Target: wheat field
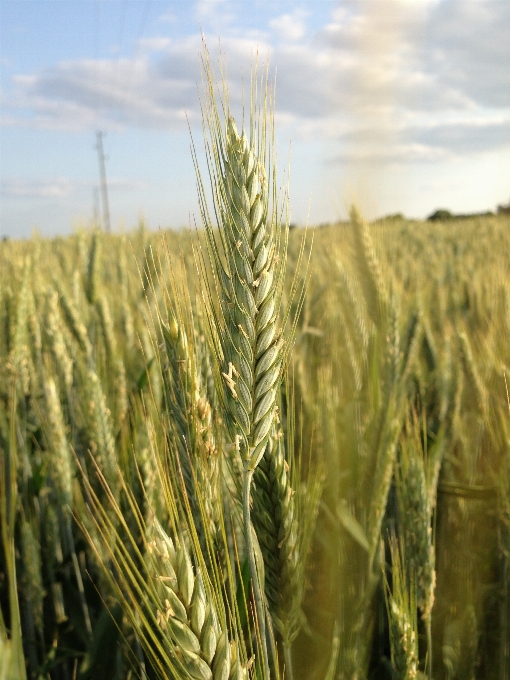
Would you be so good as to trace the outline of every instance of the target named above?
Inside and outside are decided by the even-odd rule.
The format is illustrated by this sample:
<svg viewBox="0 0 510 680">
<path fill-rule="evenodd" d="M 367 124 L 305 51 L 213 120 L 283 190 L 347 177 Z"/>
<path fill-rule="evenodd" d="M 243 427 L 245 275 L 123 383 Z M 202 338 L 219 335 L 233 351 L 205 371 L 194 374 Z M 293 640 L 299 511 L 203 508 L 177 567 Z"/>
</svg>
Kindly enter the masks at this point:
<svg viewBox="0 0 510 680">
<path fill-rule="evenodd" d="M 188 678 L 199 680 L 340 680 L 365 679 L 506 680 L 510 673 L 510 417 L 505 375 L 510 362 L 510 217 L 502 215 L 429 222 L 394 218 L 368 223 L 354 206 L 348 222 L 290 230 L 288 198 L 279 188 L 273 152 L 273 113 L 265 79 L 253 79 L 250 119 L 245 129 L 230 116 L 227 89 L 218 91 L 205 55 L 203 109 L 208 169 L 196 165 L 202 229 L 178 232 L 139 229 L 124 235 L 105 234 L 92 225 L 65 238 L 2 242 L 0 252 L 0 679 L 105 680 Z"/>
</svg>

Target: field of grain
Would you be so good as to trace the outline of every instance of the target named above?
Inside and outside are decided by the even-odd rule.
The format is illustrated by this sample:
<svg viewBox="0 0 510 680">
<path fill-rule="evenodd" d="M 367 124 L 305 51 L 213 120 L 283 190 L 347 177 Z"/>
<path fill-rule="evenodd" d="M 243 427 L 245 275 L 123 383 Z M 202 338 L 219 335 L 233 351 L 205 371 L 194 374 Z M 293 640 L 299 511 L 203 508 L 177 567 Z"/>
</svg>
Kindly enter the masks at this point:
<svg viewBox="0 0 510 680">
<path fill-rule="evenodd" d="M 331 680 L 410 678 L 506 680 L 510 673 L 510 417 L 505 378 L 510 361 L 510 217 L 503 216 L 424 222 L 395 218 L 368 224 L 354 207 L 349 222 L 301 230 L 287 229 L 285 203 L 278 205 L 261 112 L 246 135 L 216 110 L 211 90 L 205 111 L 218 230 L 206 208 L 206 191 L 198 188 L 205 228 L 196 232 L 148 232 L 144 227 L 125 235 L 109 235 L 90 227 L 65 238 L 2 242 L 0 251 L 0 679 L 109 680 L 148 678 Z"/>
</svg>

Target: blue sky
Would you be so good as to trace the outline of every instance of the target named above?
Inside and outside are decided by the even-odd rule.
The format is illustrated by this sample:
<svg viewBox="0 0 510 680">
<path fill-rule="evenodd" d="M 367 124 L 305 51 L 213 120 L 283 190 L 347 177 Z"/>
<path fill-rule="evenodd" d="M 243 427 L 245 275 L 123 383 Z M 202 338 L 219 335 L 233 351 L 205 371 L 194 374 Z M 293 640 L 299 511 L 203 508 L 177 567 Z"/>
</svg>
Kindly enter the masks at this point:
<svg viewBox="0 0 510 680">
<path fill-rule="evenodd" d="M 282 170 L 290 157 L 290 197 L 293 221 L 317 223 L 344 217 L 348 203 L 355 200 L 369 218 L 395 211 L 422 218 L 440 206 L 459 212 L 488 210 L 510 200 L 510 2 L 503 0 L 316 0 L 312 2 L 263 0 L 207 0 L 171 2 L 155 0 L 0 0 L 0 236 L 27 237 L 36 226 L 43 235 L 65 234 L 92 220 L 99 175 L 95 144 L 95 130 L 103 129 L 112 226 L 114 230 L 133 227 L 142 214 L 151 228 L 187 226 L 198 211 L 187 116 L 198 148 L 202 141 L 197 89 L 200 79 L 201 29 L 214 56 L 219 38 L 227 61 L 233 106 L 239 111 L 243 74 L 246 79 L 256 49 L 277 73 L 276 134 Z"/>
</svg>

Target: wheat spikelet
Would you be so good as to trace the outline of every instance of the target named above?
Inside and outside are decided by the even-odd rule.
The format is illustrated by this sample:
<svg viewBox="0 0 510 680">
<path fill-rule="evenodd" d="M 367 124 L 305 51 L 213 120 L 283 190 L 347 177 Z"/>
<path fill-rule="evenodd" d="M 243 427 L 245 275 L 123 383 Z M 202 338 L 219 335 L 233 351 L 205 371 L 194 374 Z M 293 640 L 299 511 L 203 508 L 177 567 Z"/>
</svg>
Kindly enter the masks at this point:
<svg viewBox="0 0 510 680">
<path fill-rule="evenodd" d="M 9 358 L 9 363 L 13 368 L 17 376 L 23 394 L 28 395 L 30 388 L 30 374 L 29 365 L 30 361 L 29 350 L 28 320 L 29 308 L 30 286 L 30 262 L 25 263 L 25 272 L 17 302 L 16 313 L 16 318 L 12 340 L 12 346 Z"/>
<path fill-rule="evenodd" d="M 354 230 L 355 255 L 360 284 L 362 288 L 369 315 L 376 326 L 380 327 L 386 316 L 388 304 L 388 297 L 381 268 L 374 248 L 368 225 L 361 217 L 357 209 L 352 207 L 350 215 Z"/>
<path fill-rule="evenodd" d="M 128 410 L 128 402 L 125 365 L 122 359 L 119 355 L 117 342 L 112 318 L 108 301 L 104 294 L 97 297 L 96 306 L 99 315 L 106 352 L 106 359 L 108 364 L 108 368 L 112 371 L 114 377 L 115 407 L 115 421 L 117 428 L 121 427 Z"/>
<path fill-rule="evenodd" d="M 96 307 L 99 316 L 106 352 L 106 358 L 110 365 L 113 364 L 117 356 L 117 343 L 115 335 L 114 327 L 109 305 L 105 294 L 99 295 L 96 294 Z"/>
<path fill-rule="evenodd" d="M 196 311 L 196 323 L 194 347 L 200 374 L 200 385 L 203 386 L 204 394 L 212 410 L 215 411 L 218 406 L 218 399 L 215 380 L 214 367 L 209 347 L 206 336 L 206 329 L 204 316 L 201 303 L 197 300 Z"/>
<path fill-rule="evenodd" d="M 198 680 L 229 680 L 238 677 L 239 664 L 233 669 L 231 649 L 227 630 L 220 624 L 220 618 L 213 601 L 207 595 L 200 572 L 194 573 L 190 557 L 182 540 L 176 545 L 156 521 L 148 544 L 150 571 L 157 585 L 157 592 L 159 599 L 156 615 L 159 626 L 165 632 L 175 649 L 177 657 L 190 675 Z"/>
<path fill-rule="evenodd" d="M 360 392 L 363 384 L 362 374 L 362 366 L 358 358 L 357 352 L 347 325 L 346 319 L 341 310 L 338 310 L 340 324 L 344 327 L 344 335 L 348 358 L 348 363 L 351 370 L 355 391 Z"/>
<path fill-rule="evenodd" d="M 86 631 L 89 637 L 92 638 L 92 628 L 82 578 L 75 547 L 71 521 L 71 512 L 73 508 L 73 463 L 65 431 L 64 419 L 60 401 L 55 382 L 52 375 L 45 373 L 44 379 L 48 421 L 48 437 L 50 444 L 49 468 L 57 500 L 63 514 L 63 526 L 67 550 L 71 555 L 84 617 Z M 57 615 L 60 616 L 61 612 L 57 608 Z"/>
<path fill-rule="evenodd" d="M 392 664 L 395 675 L 400 680 L 413 680 L 418 677 L 418 630 L 416 616 L 416 607 L 414 577 L 406 568 L 405 559 L 405 549 L 403 539 L 397 539 L 393 534 L 390 539 L 391 569 L 391 589 L 385 576 L 385 595 L 389 626 L 389 632 Z"/>
<path fill-rule="evenodd" d="M 458 337 L 460 342 L 460 351 L 463 369 L 467 379 L 467 398 L 470 404 L 479 410 L 482 414 L 486 415 L 488 408 L 488 398 L 487 391 L 479 373 L 478 368 L 475 362 L 470 342 L 465 332 L 460 332 Z"/>
<path fill-rule="evenodd" d="M 395 678 L 399 680 L 412 680 L 418 677 L 418 670 L 417 631 L 413 629 L 408 612 L 398 607 L 398 606 L 393 598 L 390 605 L 390 634 L 392 642 L 392 660 L 395 672 Z"/>
<path fill-rule="evenodd" d="M 375 462 L 376 466 L 373 472 L 373 498 L 369 499 L 370 503 L 368 521 L 368 536 L 370 548 L 371 564 L 376 557 L 382 523 L 386 509 L 388 496 L 392 480 L 397 453 L 397 446 L 401 428 L 401 416 L 395 403 L 394 397 L 390 396 L 388 411 L 384 414 L 385 418 L 382 424 L 382 429 L 375 453 Z"/>
<path fill-rule="evenodd" d="M 366 319 L 366 306 L 363 298 L 358 291 L 354 280 L 348 273 L 339 258 L 335 258 L 335 263 L 336 275 L 335 279 L 337 283 L 340 293 L 343 311 L 354 342 L 359 351 L 366 351 L 369 338 Z"/>
<path fill-rule="evenodd" d="M 399 469 L 397 473 L 397 491 L 399 506 L 399 512 L 400 532 L 404 540 L 408 565 L 414 575 L 416 584 L 416 601 L 424 619 L 429 619 L 434 601 L 435 567 L 434 548 L 432 544 L 432 529 L 430 525 L 430 515 L 429 500 L 423 463 L 413 450 L 411 445 L 408 450 L 402 454 Z"/>
<path fill-rule="evenodd" d="M 57 284 L 57 288 L 59 295 L 59 302 L 66 322 L 71 333 L 74 337 L 83 353 L 89 361 L 92 361 L 92 346 L 89 339 L 86 327 L 81 320 L 77 310 L 70 298 L 66 295 L 61 286 Z"/>
<path fill-rule="evenodd" d="M 202 214 L 209 238 L 209 245 L 221 293 L 221 319 L 217 318 L 218 328 L 225 327 L 220 339 L 223 357 L 222 372 L 224 383 L 224 399 L 232 438 L 239 437 L 239 446 L 245 463 L 253 470 L 262 455 L 274 420 L 277 388 L 281 380 L 284 345 L 277 330 L 277 319 L 281 296 L 280 286 L 285 264 L 285 254 L 281 249 L 280 229 L 276 223 L 276 215 L 268 214 L 268 178 L 264 167 L 265 153 L 265 122 L 261 126 L 262 142 L 255 133 L 255 120 L 251 121 L 250 140 L 244 130 L 239 134 L 233 118 L 228 112 L 225 127 L 219 120 L 212 88 L 211 73 L 207 71 L 209 94 L 206 122 L 211 136 L 210 154 L 215 173 L 211 179 L 215 193 L 215 207 L 220 219 L 219 237 L 225 261 L 223 265 L 207 211 L 204 193 L 200 194 Z"/>
<path fill-rule="evenodd" d="M 72 480 L 73 474 L 71 456 L 65 430 L 64 418 L 57 389 L 53 376 L 46 374 L 44 381 L 49 429 L 49 437 L 51 445 L 51 459 L 50 472 L 59 502 L 62 507 L 72 507 L 73 484 Z"/>
<path fill-rule="evenodd" d="M 87 406 L 89 425 L 88 430 L 94 456 L 111 489 L 115 492 L 118 487 L 117 465 L 111 413 L 106 404 L 106 398 L 99 377 L 93 368 L 89 367 L 85 372 L 85 390 L 87 398 Z"/>
<path fill-rule="evenodd" d="M 248 144 L 246 135 L 239 137 L 232 118 L 228 121 L 227 144 L 227 179 L 228 201 L 224 215 L 225 223 L 229 225 L 229 283 L 224 288 L 224 309 L 229 335 L 224 351 L 226 363 L 224 371 L 226 401 L 236 434 L 241 436 L 241 451 L 250 468 L 254 469 L 263 454 L 265 446 L 275 416 L 277 385 L 281 377 L 283 346 L 277 335 L 275 307 L 277 290 L 275 284 L 276 265 L 274 235 L 271 228 L 264 223 L 267 210 L 267 193 L 265 172 Z"/>
<path fill-rule="evenodd" d="M 30 362 L 32 391 L 33 394 L 39 394 L 42 390 L 42 336 L 40 323 L 36 310 L 36 301 L 32 286 L 29 291 L 28 308 L 28 322 L 29 336 L 32 353 L 32 357 Z"/>
<path fill-rule="evenodd" d="M 45 319 L 45 330 L 50 340 L 50 344 L 57 368 L 58 372 L 66 387 L 69 391 L 73 382 L 73 361 L 68 352 L 64 337 L 64 330 L 61 321 L 58 303 L 59 299 L 58 293 L 54 289 L 50 288 L 48 292 Z"/>
<path fill-rule="evenodd" d="M 304 557 L 300 551 L 300 540 L 298 520 L 295 504 L 294 493 L 291 484 L 289 465 L 285 459 L 282 432 L 274 432 L 268 442 L 266 450 L 254 475 L 253 509 L 252 516 L 264 560 L 265 572 L 265 591 L 275 626 L 287 646 L 299 630 L 299 621 L 301 601 L 302 574 L 300 570 L 300 564 Z"/>
<path fill-rule="evenodd" d="M 404 338 L 403 337 L 401 371 L 402 375 L 401 379 L 404 386 L 407 382 L 415 366 L 422 341 L 423 335 L 423 331 L 421 321 L 421 311 L 414 311 L 409 317 Z"/>
<path fill-rule="evenodd" d="M 84 302 L 83 291 L 83 278 L 81 273 L 79 270 L 75 270 L 73 274 L 72 281 L 72 298 L 74 306 L 79 310 L 81 308 Z"/>
<path fill-rule="evenodd" d="M 167 394 L 167 406 L 175 433 L 175 442 L 184 479 L 187 494 L 204 553 L 207 552 L 207 535 L 211 538 L 216 547 L 220 546 L 222 541 L 218 531 L 219 477 L 218 452 L 213 431 L 212 412 L 205 390 L 200 388 L 200 381 L 197 373 L 193 348 L 189 344 L 183 323 L 179 323 L 171 311 L 168 323 L 162 325 L 168 364 L 164 377 Z M 207 525 L 207 529 L 204 533 L 204 521 Z"/>
<path fill-rule="evenodd" d="M 125 552 L 120 544 L 115 544 L 115 549 L 110 548 L 112 557 L 118 565 L 119 581 L 112 580 L 127 614 L 159 678 L 191 678 L 195 680 L 243 680 L 248 677 L 246 667 L 242 660 L 239 643 L 230 638 L 223 609 L 218 606 L 218 594 L 203 577 L 199 569 L 195 571 L 190 554 L 182 537 L 175 541 L 168 535 L 154 516 L 146 532 L 145 574 L 133 567 L 133 562 L 125 560 Z M 142 601 L 138 601 L 140 587 L 144 593 Z"/>
<path fill-rule="evenodd" d="M 119 356 L 114 363 L 114 374 L 115 400 L 115 418 L 117 429 L 121 428 L 126 418 L 129 409 L 128 390 L 126 371 L 124 363 L 122 359 Z"/>
<path fill-rule="evenodd" d="M 154 463 L 154 459 L 151 453 L 149 439 L 145 428 L 139 427 L 136 433 L 136 460 L 140 470 L 146 502 L 146 507 L 144 515 L 147 521 L 155 512 L 162 516 L 161 491 L 158 476 L 158 471 L 157 467 Z"/>
</svg>

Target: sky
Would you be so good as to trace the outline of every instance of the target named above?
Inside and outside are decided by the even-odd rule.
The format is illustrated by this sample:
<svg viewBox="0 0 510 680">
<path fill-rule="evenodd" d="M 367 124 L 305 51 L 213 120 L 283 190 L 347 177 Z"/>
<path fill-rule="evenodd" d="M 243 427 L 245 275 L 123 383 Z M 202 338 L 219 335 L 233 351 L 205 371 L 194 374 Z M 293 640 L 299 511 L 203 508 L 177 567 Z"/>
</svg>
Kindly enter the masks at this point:
<svg viewBox="0 0 510 680">
<path fill-rule="evenodd" d="M 503 0 L 185 0 L 0 0 L 0 236 L 27 237 L 36 229 L 44 236 L 61 235 L 91 224 L 101 205 L 98 192 L 99 180 L 96 132 L 102 130 L 112 230 L 132 229 L 142 217 L 149 228 L 186 227 L 199 220 L 195 174 L 190 149 L 192 137 L 205 171 L 199 97 L 201 84 L 200 61 L 203 34 L 215 65 L 220 47 L 226 61 L 233 110 L 238 114 L 256 54 L 276 79 L 275 135 L 278 152 L 279 181 L 290 185 L 291 222 L 316 224 L 344 218 L 350 204 L 355 201 L 368 218 L 399 212 L 422 219 L 439 207 L 462 213 L 487 211 L 510 201 L 510 2 Z"/>
</svg>

